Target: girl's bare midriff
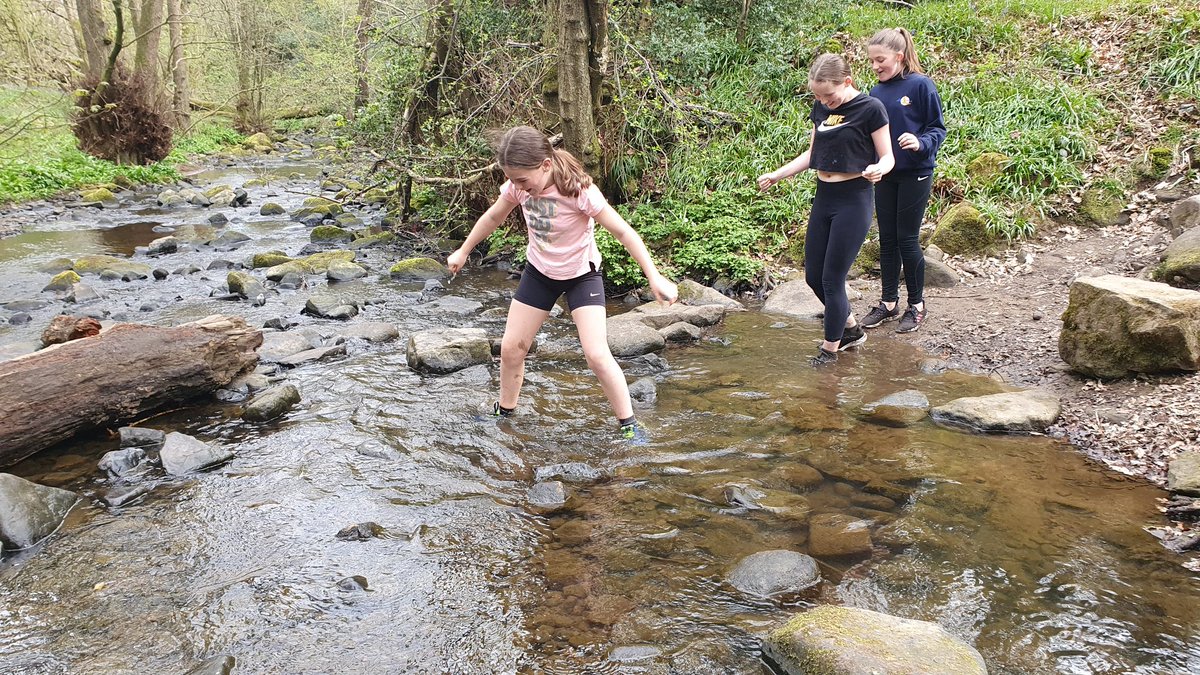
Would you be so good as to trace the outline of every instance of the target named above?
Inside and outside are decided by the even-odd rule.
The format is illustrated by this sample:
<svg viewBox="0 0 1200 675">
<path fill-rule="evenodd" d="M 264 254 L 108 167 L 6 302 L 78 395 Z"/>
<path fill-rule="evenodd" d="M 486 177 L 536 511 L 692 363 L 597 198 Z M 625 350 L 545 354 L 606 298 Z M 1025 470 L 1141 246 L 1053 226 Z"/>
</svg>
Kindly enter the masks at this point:
<svg viewBox="0 0 1200 675">
<path fill-rule="evenodd" d="M 862 177 L 862 173 L 851 173 L 835 172 L 817 171 L 818 179 L 825 182 L 842 182 Z"/>
</svg>

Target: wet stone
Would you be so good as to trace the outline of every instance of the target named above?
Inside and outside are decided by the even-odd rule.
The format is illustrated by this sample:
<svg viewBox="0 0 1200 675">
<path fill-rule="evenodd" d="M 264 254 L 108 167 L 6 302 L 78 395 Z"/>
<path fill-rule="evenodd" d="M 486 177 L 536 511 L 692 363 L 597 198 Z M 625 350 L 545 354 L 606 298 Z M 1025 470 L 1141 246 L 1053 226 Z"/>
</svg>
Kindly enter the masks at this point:
<svg viewBox="0 0 1200 675">
<path fill-rule="evenodd" d="M 359 592 L 368 590 L 368 581 L 364 576 L 358 575 L 354 575 L 342 579 L 337 582 L 337 588 L 344 592 Z"/>
<path fill-rule="evenodd" d="M 594 484 L 606 480 L 609 476 L 606 471 L 592 467 L 584 463 L 577 462 L 544 466 L 536 469 L 535 475 L 538 482 L 557 480 L 571 484 Z"/>
<path fill-rule="evenodd" d="M 634 402 L 652 406 L 657 400 L 657 389 L 655 381 L 647 376 L 639 379 L 629 385 L 629 393 Z"/>
<path fill-rule="evenodd" d="M 172 432 L 167 435 L 160 453 L 160 458 L 165 470 L 172 475 L 184 475 L 223 463 L 233 458 L 232 452 L 201 441 L 193 437 L 177 432 Z"/>
<path fill-rule="evenodd" d="M 31 546 L 53 533 L 60 525 L 68 512 L 78 499 L 77 495 L 68 491 L 35 483 L 7 473 L 0 473 L 0 541 L 5 549 L 14 548 L 19 549 Z"/>
<path fill-rule="evenodd" d="M 233 671 L 236 664 L 235 657 L 228 655 L 218 655 L 209 658 L 185 674 L 186 675 L 229 675 Z"/>
<path fill-rule="evenodd" d="M 823 513 L 812 517 L 810 521 L 810 533 L 809 550 L 814 556 L 825 557 L 835 557 L 870 554 L 872 544 L 868 522 L 845 514 Z"/>
<path fill-rule="evenodd" d="M 9 318 L 9 323 L 13 325 L 23 325 L 32 321 L 32 317 L 30 314 L 23 312 L 19 312 Z"/>
<path fill-rule="evenodd" d="M 131 447 L 120 450 L 111 451 L 105 454 L 98 463 L 98 468 L 106 473 L 112 478 L 123 477 L 135 471 L 147 457 L 144 449 L 139 447 Z"/>
<path fill-rule="evenodd" d="M 727 581 L 735 588 L 748 595 L 759 597 L 769 597 L 777 595 L 799 592 L 817 585 L 822 579 L 817 563 L 812 557 L 798 552 L 786 550 L 759 551 L 743 558 L 729 575 Z"/>
<path fill-rule="evenodd" d="M 136 500 L 152 491 L 155 487 L 154 483 L 148 482 L 131 485 L 116 487 L 106 491 L 101 497 L 101 501 L 108 506 L 114 508 L 130 504 Z"/>
<path fill-rule="evenodd" d="M 538 482 L 528 490 L 526 499 L 530 508 L 538 512 L 545 513 L 552 512 L 565 506 L 568 497 L 565 486 L 559 481 Z"/>
<path fill-rule="evenodd" d="M 337 539 L 345 541 L 362 541 L 381 536 L 384 532 L 384 528 L 373 521 L 368 521 L 348 526 L 339 531 L 335 536 Z"/>
</svg>

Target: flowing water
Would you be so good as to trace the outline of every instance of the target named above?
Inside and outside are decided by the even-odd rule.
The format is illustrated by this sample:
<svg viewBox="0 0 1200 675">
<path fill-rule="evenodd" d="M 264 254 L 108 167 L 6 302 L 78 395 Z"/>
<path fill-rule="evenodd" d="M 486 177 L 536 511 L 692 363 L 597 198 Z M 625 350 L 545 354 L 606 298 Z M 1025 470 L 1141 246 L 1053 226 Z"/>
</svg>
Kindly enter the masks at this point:
<svg viewBox="0 0 1200 675">
<path fill-rule="evenodd" d="M 86 497 L 49 541 L 0 561 L 0 671 L 24 673 L 181 673 L 213 654 L 232 654 L 241 673 L 764 673 L 758 639 L 796 611 L 831 602 L 937 622 L 981 651 L 992 673 L 1200 673 L 1200 581 L 1146 533 L 1162 491 L 1091 465 L 1069 446 L 1047 438 L 970 435 L 924 423 L 898 429 L 865 422 L 860 406 L 902 389 L 920 389 L 933 403 L 1000 390 L 994 381 L 951 371 L 931 375 L 917 366 L 927 357 L 884 333 L 824 371 L 806 366 L 820 327 L 750 312 L 733 314 L 698 343 L 664 351 L 668 369 L 631 361 L 625 373 L 655 380 L 658 401 L 637 411 L 651 438 L 640 447 L 617 440 L 606 403 L 581 357 L 570 321 L 551 319 L 530 362 L 519 416 L 499 423 L 476 416 L 496 396 L 497 369 L 482 365 L 442 377 L 422 377 L 406 368 L 403 341 L 380 345 L 351 342 L 346 356 L 286 371 L 305 399 L 284 418 L 262 426 L 242 422 L 236 405 L 205 401 L 140 423 L 186 433 L 234 450 L 237 458 L 217 470 L 183 479 L 158 475 L 152 492 L 121 509 L 104 507 L 94 498 L 112 486 L 95 464 L 117 442 L 100 431 L 5 469 L 31 480 L 76 491 Z M 45 222 L 0 244 L 0 302 L 36 298 L 50 276 L 35 269 L 49 258 L 90 253 L 129 254 L 165 232 L 202 242 L 215 234 L 202 209 L 162 212 L 145 206 L 152 195 L 113 212 L 45 206 Z M 732 566 L 751 553 L 775 548 L 807 552 L 810 519 L 828 512 L 871 522 L 871 554 L 820 560 L 824 582 L 805 594 L 773 601 L 744 597 L 724 581 Z M 274 316 L 296 316 L 306 291 L 283 292 L 259 309 L 206 297 L 225 279 L 223 271 L 130 283 L 90 281 L 108 295 L 99 307 L 129 320 L 170 324 L 218 312 L 243 314 L 253 324 Z M 438 325 L 481 325 L 498 335 L 503 326 L 424 309 L 412 298 L 420 287 L 373 278 L 340 287 L 370 301 L 358 319 L 394 322 L 403 334 Z M 152 261 L 168 269 L 277 248 L 295 253 L 308 239 L 301 225 L 259 217 L 254 206 L 227 226 L 256 238 L 236 254 L 200 249 Z M 526 495 L 538 466 L 581 461 L 609 473 L 598 484 L 573 486 L 567 509 L 545 516 L 527 509 Z M 502 308 L 515 283 L 497 272 L 470 269 L 444 291 Z M 20 351 L 63 306 L 51 302 L 28 325 L 0 327 L 0 344 Z M 300 178 L 251 191 L 259 205 L 269 189 L 290 209 L 316 183 Z M 252 175 L 314 167 L 276 162 L 201 176 L 236 185 Z M 382 536 L 364 541 L 339 541 L 340 528 L 367 520 L 384 527 Z M 764 509 L 741 507 L 726 496 L 736 487 L 757 489 Z"/>
</svg>

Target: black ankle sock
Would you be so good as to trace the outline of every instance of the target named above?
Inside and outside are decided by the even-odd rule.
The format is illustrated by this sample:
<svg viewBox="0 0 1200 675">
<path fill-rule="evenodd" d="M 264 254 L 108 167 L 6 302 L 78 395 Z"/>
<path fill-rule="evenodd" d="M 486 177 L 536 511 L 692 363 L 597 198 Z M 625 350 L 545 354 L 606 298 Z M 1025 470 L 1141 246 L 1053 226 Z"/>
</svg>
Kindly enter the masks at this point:
<svg viewBox="0 0 1200 675">
<path fill-rule="evenodd" d="M 625 418 L 618 418 L 619 426 L 623 427 L 635 424 L 635 416 L 630 415 L 632 416 Z"/>
<path fill-rule="evenodd" d="M 500 415 L 505 417 L 510 416 L 515 412 L 515 408 L 506 408 L 502 406 L 497 402 L 496 405 L 496 410 Z"/>
</svg>

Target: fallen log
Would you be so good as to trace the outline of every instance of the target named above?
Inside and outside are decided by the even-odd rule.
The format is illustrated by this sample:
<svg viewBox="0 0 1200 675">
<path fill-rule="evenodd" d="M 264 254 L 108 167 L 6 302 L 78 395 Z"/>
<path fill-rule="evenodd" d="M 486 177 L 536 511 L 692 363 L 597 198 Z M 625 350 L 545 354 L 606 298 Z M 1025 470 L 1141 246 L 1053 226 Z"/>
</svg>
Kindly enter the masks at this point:
<svg viewBox="0 0 1200 675">
<path fill-rule="evenodd" d="M 7 466 L 87 430 L 120 425 L 219 389 L 256 364 L 263 334 L 239 317 L 215 315 L 173 328 L 121 323 L 95 336 L 78 339 L 0 363 L 0 466 Z"/>
</svg>

